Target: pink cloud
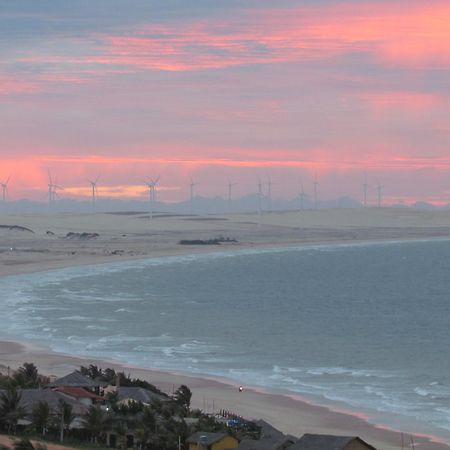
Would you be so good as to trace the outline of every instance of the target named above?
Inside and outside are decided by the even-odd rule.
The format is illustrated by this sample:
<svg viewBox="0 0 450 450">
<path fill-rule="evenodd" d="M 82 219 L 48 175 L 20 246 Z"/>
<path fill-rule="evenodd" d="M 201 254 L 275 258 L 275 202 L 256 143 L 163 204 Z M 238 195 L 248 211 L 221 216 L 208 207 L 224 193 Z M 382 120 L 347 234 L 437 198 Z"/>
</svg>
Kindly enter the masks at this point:
<svg viewBox="0 0 450 450">
<path fill-rule="evenodd" d="M 366 103 L 376 112 L 381 113 L 393 109 L 419 112 L 429 111 L 440 105 L 444 104 L 444 99 L 442 95 L 431 94 L 427 93 L 398 91 L 384 92 L 370 92 L 359 94 L 357 94 L 357 97 Z"/>
<path fill-rule="evenodd" d="M 8 75 L 0 75 L 0 96 L 5 95 L 15 94 L 30 93 L 37 92 L 39 89 L 37 85 L 29 81 L 20 78 L 20 77 Z"/>
<path fill-rule="evenodd" d="M 103 43 L 100 47 L 102 55 L 85 60 L 102 64 L 117 64 L 134 66 L 143 69 L 153 69 L 177 71 L 219 68 L 248 64 L 294 62 L 300 63 L 313 59 L 328 58 L 350 52 L 361 51 L 371 53 L 384 64 L 408 66 L 444 65 L 450 63 L 450 5 L 440 2 L 414 3 L 411 5 L 381 2 L 378 6 L 368 5 L 342 4 L 332 9 L 326 6 L 314 8 L 297 8 L 289 10 L 272 10 L 252 15 L 247 14 L 237 21 L 229 22 L 222 20 L 184 24 L 161 25 L 144 27 L 127 36 L 98 36 Z"/>
<path fill-rule="evenodd" d="M 304 65 L 313 60 L 325 60 L 339 64 L 339 57 L 345 54 L 361 52 L 371 55 L 374 61 L 388 66 L 423 68 L 447 66 L 450 62 L 450 4 L 440 1 L 416 2 L 382 2 L 371 4 L 342 3 L 333 7 L 324 6 L 242 12 L 238 19 L 228 20 L 224 18 L 217 19 L 146 25 L 120 34 L 107 35 L 96 33 L 79 40 L 80 55 L 74 55 L 70 50 L 74 43 L 70 42 L 68 51 L 60 54 L 53 53 L 22 56 L 17 59 L 23 63 L 42 63 L 48 66 L 38 77 L 42 80 L 75 83 L 84 83 L 102 76 L 140 70 L 187 71 L 225 68 L 253 64 L 294 63 Z"/>
</svg>

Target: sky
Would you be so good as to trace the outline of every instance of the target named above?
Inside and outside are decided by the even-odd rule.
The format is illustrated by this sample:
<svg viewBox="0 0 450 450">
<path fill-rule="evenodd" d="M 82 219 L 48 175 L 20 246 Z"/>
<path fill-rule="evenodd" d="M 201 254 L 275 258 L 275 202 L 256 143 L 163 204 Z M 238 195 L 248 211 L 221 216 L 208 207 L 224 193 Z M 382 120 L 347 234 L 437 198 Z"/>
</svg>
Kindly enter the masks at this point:
<svg viewBox="0 0 450 450">
<path fill-rule="evenodd" d="M 319 196 L 324 199 L 348 195 L 361 200 L 364 182 L 367 178 L 369 203 L 376 203 L 377 185 L 383 186 L 383 200 L 387 203 L 426 201 L 438 204 L 450 202 L 450 2 L 446 0 L 295 0 L 170 0 L 39 0 L 0 1 L 0 182 L 8 181 L 8 199 L 28 198 L 45 201 L 49 175 L 60 188 L 60 197 L 87 198 L 91 193 L 88 180 L 98 179 L 99 196 L 114 198 L 146 198 L 145 182 L 160 175 L 158 199 L 169 202 L 187 199 L 191 178 L 195 184 L 195 195 L 227 196 L 227 183 L 232 182 L 235 197 L 257 192 L 258 177 L 265 185 L 271 180 L 273 198 L 293 198 L 303 189 L 311 194 L 317 176 Z"/>
</svg>

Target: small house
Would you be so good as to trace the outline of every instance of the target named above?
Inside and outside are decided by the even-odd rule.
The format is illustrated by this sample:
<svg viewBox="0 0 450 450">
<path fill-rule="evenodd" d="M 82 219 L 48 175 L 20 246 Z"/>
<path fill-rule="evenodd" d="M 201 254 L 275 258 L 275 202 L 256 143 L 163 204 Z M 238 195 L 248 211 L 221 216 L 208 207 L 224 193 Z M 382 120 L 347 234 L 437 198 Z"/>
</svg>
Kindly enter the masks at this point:
<svg viewBox="0 0 450 450">
<path fill-rule="evenodd" d="M 65 387 L 61 386 L 53 389 L 53 391 L 61 394 L 66 397 L 68 397 L 88 407 L 92 405 L 98 405 L 106 407 L 107 406 L 107 402 L 105 398 L 94 393 L 86 389 L 79 387 Z"/>
<path fill-rule="evenodd" d="M 166 396 L 156 393 L 144 388 L 138 387 L 117 387 L 116 391 L 119 399 L 118 404 L 128 404 L 132 402 L 136 402 L 141 403 L 145 405 L 149 405 L 156 402 L 166 402 L 170 400 L 170 398 Z"/>
<path fill-rule="evenodd" d="M 358 437 L 350 436 L 320 435 L 321 434 L 305 434 L 293 445 L 288 450 L 376 450 L 375 448 Z"/>
<path fill-rule="evenodd" d="M 189 450 L 218 450 L 233 449 L 238 447 L 239 441 L 235 438 L 225 433 L 197 432 L 188 438 L 186 442 L 189 444 Z"/>
</svg>

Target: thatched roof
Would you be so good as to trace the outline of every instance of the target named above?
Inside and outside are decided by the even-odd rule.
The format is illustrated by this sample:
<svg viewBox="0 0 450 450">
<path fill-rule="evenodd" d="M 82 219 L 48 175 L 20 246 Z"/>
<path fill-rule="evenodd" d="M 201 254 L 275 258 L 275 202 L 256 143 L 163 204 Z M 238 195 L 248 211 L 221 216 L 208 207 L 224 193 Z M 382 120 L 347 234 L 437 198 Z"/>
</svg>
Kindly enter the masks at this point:
<svg viewBox="0 0 450 450">
<path fill-rule="evenodd" d="M 254 422 L 261 430 L 261 437 L 270 438 L 272 438 L 284 436 L 284 434 L 279 430 L 269 423 L 261 419 Z"/>
<path fill-rule="evenodd" d="M 22 389 L 18 391 L 21 397 L 19 405 L 24 408 L 28 415 L 39 402 L 46 402 L 53 411 L 55 411 L 59 408 L 61 399 L 62 400 L 73 407 L 73 412 L 76 414 L 81 414 L 85 412 L 87 408 L 86 406 L 76 401 L 66 397 L 59 393 L 48 389 Z M 6 391 L 0 390 L 0 394 Z"/>
<path fill-rule="evenodd" d="M 258 440 L 248 439 L 244 439 L 239 443 L 238 450 L 283 450 L 287 448 L 291 449 L 294 442 L 295 441 L 291 440 L 284 436 L 274 438 L 263 438 Z"/>
<path fill-rule="evenodd" d="M 348 446 L 356 441 L 369 450 L 376 450 L 375 448 L 358 437 L 350 436 L 321 435 L 317 434 L 305 434 L 299 439 L 297 443 L 291 446 L 288 450 L 346 450 Z"/>
<path fill-rule="evenodd" d="M 138 387 L 118 387 L 117 390 L 119 401 L 132 401 L 141 402 L 145 404 L 149 404 L 155 401 L 159 401 L 164 402 L 170 400 L 167 396 L 161 395 L 144 388 Z"/>
<path fill-rule="evenodd" d="M 80 387 L 91 388 L 100 387 L 105 385 L 105 383 L 93 380 L 90 378 L 83 375 L 79 371 L 75 371 L 63 377 L 56 380 L 48 385 L 50 387 L 61 387 L 59 386 L 68 387 Z"/>
</svg>

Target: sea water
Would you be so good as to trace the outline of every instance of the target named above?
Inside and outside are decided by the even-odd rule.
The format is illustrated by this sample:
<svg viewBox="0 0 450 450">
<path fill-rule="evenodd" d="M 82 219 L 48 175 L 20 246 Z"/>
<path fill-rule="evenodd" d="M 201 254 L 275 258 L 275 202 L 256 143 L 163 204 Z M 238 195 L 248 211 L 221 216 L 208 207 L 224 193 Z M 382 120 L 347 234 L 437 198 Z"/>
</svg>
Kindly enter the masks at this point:
<svg viewBox="0 0 450 450">
<path fill-rule="evenodd" d="M 367 414 L 372 422 L 389 425 L 405 430 L 438 434 L 449 443 L 450 436 L 450 241 L 425 241 L 421 242 L 320 246 L 289 249 L 249 250 L 72 268 L 0 279 L 1 339 L 29 341 L 71 354 L 116 359 L 133 365 L 224 377 L 243 385 L 251 385 L 306 396 L 325 405 L 336 405 Z"/>
</svg>

